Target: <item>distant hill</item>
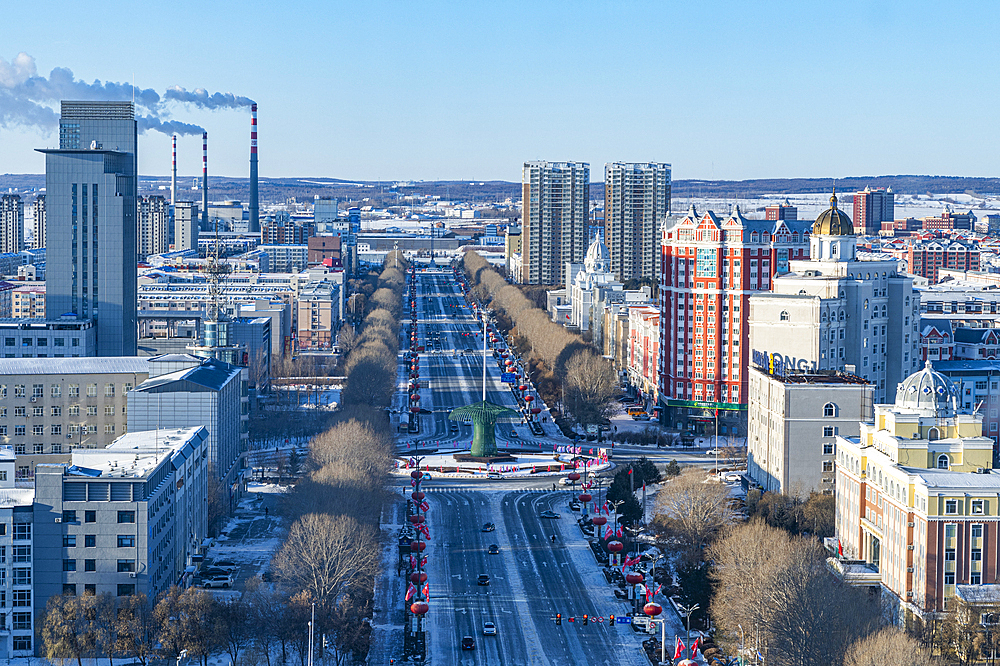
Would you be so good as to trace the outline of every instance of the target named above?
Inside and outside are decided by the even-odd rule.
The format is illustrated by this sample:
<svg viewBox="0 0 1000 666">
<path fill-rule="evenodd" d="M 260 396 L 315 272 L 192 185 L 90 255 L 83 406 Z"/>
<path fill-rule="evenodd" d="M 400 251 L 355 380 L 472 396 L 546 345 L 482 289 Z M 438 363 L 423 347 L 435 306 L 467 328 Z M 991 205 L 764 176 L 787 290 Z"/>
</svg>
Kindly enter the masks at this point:
<svg viewBox="0 0 1000 666">
<path fill-rule="evenodd" d="M 771 194 L 827 193 L 836 184 L 838 191 L 850 192 L 867 187 L 890 187 L 900 194 L 969 194 L 982 196 L 1000 194 L 1000 178 L 982 178 L 908 175 L 831 178 L 756 179 L 736 181 L 714 180 L 677 180 L 672 183 L 672 198 L 740 198 Z M 309 202 L 315 195 L 337 197 L 345 201 L 361 201 L 367 198 L 372 205 L 377 206 L 399 202 L 409 195 L 437 196 L 444 200 L 454 200 L 474 203 L 521 199 L 521 183 L 505 181 L 409 181 L 399 184 L 371 181 L 355 181 L 317 177 L 313 178 L 260 178 L 259 189 L 262 203 L 282 202 L 291 198 Z M 214 201 L 229 199 L 248 201 L 248 178 L 210 177 L 210 198 Z M 0 192 L 13 188 L 23 192 L 44 187 L 44 174 L 0 174 Z M 169 186 L 169 176 L 140 176 L 140 191 L 145 192 L 170 193 L 161 186 Z M 191 190 L 192 176 L 179 177 L 179 195 L 181 199 L 200 200 L 200 191 Z M 591 200 L 603 199 L 603 183 L 591 183 Z"/>
</svg>

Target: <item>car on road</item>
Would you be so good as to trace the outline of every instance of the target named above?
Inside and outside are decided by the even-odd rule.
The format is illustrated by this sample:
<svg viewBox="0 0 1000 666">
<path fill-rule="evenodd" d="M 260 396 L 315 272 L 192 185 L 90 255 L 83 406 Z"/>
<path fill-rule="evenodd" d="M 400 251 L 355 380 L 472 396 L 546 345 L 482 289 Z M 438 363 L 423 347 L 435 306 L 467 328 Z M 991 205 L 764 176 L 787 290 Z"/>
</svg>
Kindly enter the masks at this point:
<svg viewBox="0 0 1000 666">
<path fill-rule="evenodd" d="M 463 637 L 461 645 L 463 650 L 474 650 L 476 646 L 475 645 L 474 637 L 468 636 Z"/>
<path fill-rule="evenodd" d="M 650 414 L 644 412 L 633 416 L 633 420 L 640 421 L 647 421 L 651 420 Z"/>
<path fill-rule="evenodd" d="M 483 635 L 497 635 L 497 628 L 494 622 L 486 621 L 483 625 Z"/>
<path fill-rule="evenodd" d="M 204 588 L 220 588 L 227 589 L 231 587 L 233 583 L 232 575 L 226 575 L 224 576 L 215 576 L 204 580 L 203 585 Z"/>
<path fill-rule="evenodd" d="M 512 438 L 518 438 L 517 432 L 511 429 L 509 437 Z"/>
<path fill-rule="evenodd" d="M 575 482 L 567 478 L 561 478 L 559 482 L 560 485 L 565 485 L 563 486 L 571 485 Z"/>
<path fill-rule="evenodd" d="M 451 423 L 449 427 L 449 429 L 451 433 L 455 433 L 459 432 L 459 427 L 457 423 Z"/>
<path fill-rule="evenodd" d="M 506 478 L 503 474 L 496 472 L 489 472 L 487 476 L 488 476 L 488 479 L 492 479 L 503 480 Z"/>
<path fill-rule="evenodd" d="M 560 515 L 550 510 L 545 510 L 547 511 L 543 511 L 539 514 L 541 518 L 555 519 L 559 519 Z"/>
<path fill-rule="evenodd" d="M 479 575 L 477 580 L 477 584 L 481 586 L 488 586 L 490 583 L 490 579 L 489 575 L 484 573 Z"/>
<path fill-rule="evenodd" d="M 705 453 L 705 455 L 714 456 L 723 454 L 722 450 L 717 448 L 711 448 L 713 449 L 708 449 Z"/>
<path fill-rule="evenodd" d="M 232 561 L 224 560 L 222 561 L 213 562 L 210 566 L 213 568 L 220 569 L 232 572 L 239 568 L 237 564 Z"/>
<path fill-rule="evenodd" d="M 227 576 L 233 573 L 229 570 L 220 568 L 214 567 L 208 567 L 200 571 L 201 576 L 206 579 L 218 576 Z"/>
<path fill-rule="evenodd" d="M 495 530 L 495 524 L 491 522 L 487 522 L 489 523 L 485 523 L 482 527 L 482 532 L 491 532 Z"/>
<path fill-rule="evenodd" d="M 739 473 L 726 473 L 723 478 L 727 482 L 742 482 L 743 475 Z"/>
<path fill-rule="evenodd" d="M 499 554 L 499 546 L 495 544 L 491 544 L 488 548 L 488 554 Z"/>
</svg>

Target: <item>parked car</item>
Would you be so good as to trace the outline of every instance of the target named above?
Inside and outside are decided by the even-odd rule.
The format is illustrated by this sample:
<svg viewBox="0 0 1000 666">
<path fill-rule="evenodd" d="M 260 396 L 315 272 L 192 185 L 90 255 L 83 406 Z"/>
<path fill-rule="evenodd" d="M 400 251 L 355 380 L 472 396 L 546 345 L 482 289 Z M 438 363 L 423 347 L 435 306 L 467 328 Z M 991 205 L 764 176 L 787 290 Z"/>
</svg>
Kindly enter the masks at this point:
<svg viewBox="0 0 1000 666">
<path fill-rule="evenodd" d="M 499 554 L 499 546 L 495 544 L 491 544 L 488 548 L 488 554 Z"/>
<path fill-rule="evenodd" d="M 486 621 L 483 625 L 483 635 L 497 635 L 497 628 L 494 622 Z"/>
<path fill-rule="evenodd" d="M 215 576 L 204 580 L 203 585 L 204 588 L 220 588 L 227 589 L 231 587 L 233 583 L 232 575 L 226 575 L 224 576 Z"/>
<path fill-rule="evenodd" d="M 715 448 L 713 448 L 706 451 L 705 454 L 710 456 L 723 455 L 723 453 L 721 449 Z"/>
<path fill-rule="evenodd" d="M 649 421 L 651 418 L 648 413 L 643 412 L 643 413 L 635 415 L 632 418 L 637 421 Z"/>
<path fill-rule="evenodd" d="M 561 478 L 559 482 L 560 485 L 568 486 L 574 484 L 572 483 L 574 482 L 567 478 Z"/>
<path fill-rule="evenodd" d="M 232 561 L 224 560 L 213 562 L 211 565 L 212 568 L 220 569 L 228 571 L 234 571 L 239 568 L 237 564 Z"/>
<path fill-rule="evenodd" d="M 490 583 L 490 579 L 489 575 L 484 573 L 479 575 L 477 580 L 477 584 L 481 586 L 488 586 Z"/>
<path fill-rule="evenodd" d="M 490 479 L 502 480 L 506 478 L 503 474 L 496 472 L 489 472 L 487 476 L 489 480 Z"/>
<path fill-rule="evenodd" d="M 553 519 L 559 519 L 560 515 L 550 510 L 540 512 L 540 517 L 544 518 Z"/>
<path fill-rule="evenodd" d="M 476 646 L 475 645 L 474 637 L 468 636 L 463 637 L 461 645 L 463 650 L 474 650 Z"/>
</svg>

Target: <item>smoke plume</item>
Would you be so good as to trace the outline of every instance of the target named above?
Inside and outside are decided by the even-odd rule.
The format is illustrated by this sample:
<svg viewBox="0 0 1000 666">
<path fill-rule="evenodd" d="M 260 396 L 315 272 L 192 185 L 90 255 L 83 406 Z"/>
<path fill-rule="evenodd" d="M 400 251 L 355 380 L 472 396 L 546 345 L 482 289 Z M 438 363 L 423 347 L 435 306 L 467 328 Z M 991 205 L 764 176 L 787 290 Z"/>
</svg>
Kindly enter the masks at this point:
<svg viewBox="0 0 1000 666">
<path fill-rule="evenodd" d="M 136 88 L 132 84 L 95 80 L 92 84 L 76 79 L 72 71 L 66 68 L 54 68 L 47 77 L 38 75 L 34 58 L 23 52 L 8 62 L 0 56 L 0 128 L 18 126 L 39 128 L 49 130 L 58 126 L 58 113 L 53 107 L 63 100 L 116 101 L 135 101 L 137 108 L 144 110 L 144 114 L 136 114 L 139 132 L 151 130 L 171 134 L 200 134 L 205 130 L 198 125 L 172 120 L 168 103 L 187 103 L 208 110 L 242 108 L 251 105 L 253 100 L 230 93 L 212 93 L 200 88 L 190 92 L 180 87 L 170 87 L 162 97 L 156 90 Z"/>
</svg>

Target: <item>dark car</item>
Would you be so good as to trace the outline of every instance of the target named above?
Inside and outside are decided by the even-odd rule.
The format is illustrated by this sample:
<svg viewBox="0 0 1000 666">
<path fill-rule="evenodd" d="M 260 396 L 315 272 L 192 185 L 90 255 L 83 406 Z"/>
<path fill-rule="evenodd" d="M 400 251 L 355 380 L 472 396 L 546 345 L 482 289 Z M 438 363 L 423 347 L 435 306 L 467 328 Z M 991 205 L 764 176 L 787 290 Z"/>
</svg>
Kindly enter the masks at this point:
<svg viewBox="0 0 1000 666">
<path fill-rule="evenodd" d="M 480 574 L 477 581 L 479 586 L 488 586 L 490 583 L 490 578 L 488 574 Z"/>
<path fill-rule="evenodd" d="M 495 530 L 495 524 L 491 522 L 487 523 L 485 523 L 482 528 L 482 532 L 491 532 Z"/>
<path fill-rule="evenodd" d="M 462 640 L 462 650 L 474 650 L 476 646 L 475 647 L 475 642 L 473 637 L 469 636 L 465 636 Z"/>
<path fill-rule="evenodd" d="M 488 554 L 499 554 L 499 546 L 495 544 L 491 544 L 488 548 Z"/>
</svg>

